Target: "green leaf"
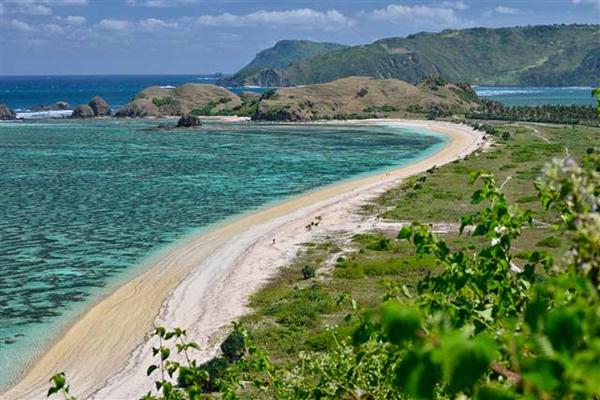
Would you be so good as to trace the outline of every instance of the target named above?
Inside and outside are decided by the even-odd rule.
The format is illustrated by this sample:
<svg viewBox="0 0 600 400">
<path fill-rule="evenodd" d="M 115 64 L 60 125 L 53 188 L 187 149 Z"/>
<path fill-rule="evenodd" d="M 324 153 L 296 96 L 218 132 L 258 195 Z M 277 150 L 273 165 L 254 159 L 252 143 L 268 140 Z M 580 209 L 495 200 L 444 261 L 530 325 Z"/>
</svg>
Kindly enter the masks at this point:
<svg viewBox="0 0 600 400">
<path fill-rule="evenodd" d="M 400 303 L 395 301 L 391 301 L 383 305 L 381 311 L 382 325 L 389 341 L 396 344 L 400 344 L 407 340 L 415 339 L 421 326 L 421 317 L 419 311 L 413 308 L 405 306 Z"/>
<path fill-rule="evenodd" d="M 512 400 L 516 399 L 516 395 L 506 389 L 488 386 L 483 386 L 478 389 L 474 400 Z"/>
<path fill-rule="evenodd" d="M 485 337 L 477 337 L 473 339 L 467 339 L 455 334 L 454 336 L 446 339 L 440 348 L 441 352 L 439 355 L 442 360 L 444 376 L 448 383 L 448 390 L 452 393 L 463 391 L 469 392 L 479 380 L 487 371 L 493 359 L 495 352 L 493 341 Z"/>
<path fill-rule="evenodd" d="M 406 226 L 402 228 L 398 234 L 397 238 L 400 239 L 404 239 L 409 240 L 411 236 L 412 232 L 412 231 L 411 227 L 407 226 Z"/>
<path fill-rule="evenodd" d="M 414 352 L 409 352 L 402 361 L 397 370 L 397 380 L 401 388 L 402 392 L 414 399 L 434 399 L 435 389 L 441 377 L 439 366 L 432 362 L 430 353 L 421 354 Z"/>
<path fill-rule="evenodd" d="M 158 366 L 156 365 L 150 365 L 147 370 L 146 373 L 147 376 L 150 376 L 157 368 L 158 370 Z"/>
<path fill-rule="evenodd" d="M 583 332 L 581 316 L 577 313 L 569 309 L 563 308 L 552 310 L 552 312 L 548 315 L 545 325 L 545 331 L 553 346 L 556 350 L 563 351 L 565 350 L 570 351 L 577 347 L 583 335 Z"/>
</svg>

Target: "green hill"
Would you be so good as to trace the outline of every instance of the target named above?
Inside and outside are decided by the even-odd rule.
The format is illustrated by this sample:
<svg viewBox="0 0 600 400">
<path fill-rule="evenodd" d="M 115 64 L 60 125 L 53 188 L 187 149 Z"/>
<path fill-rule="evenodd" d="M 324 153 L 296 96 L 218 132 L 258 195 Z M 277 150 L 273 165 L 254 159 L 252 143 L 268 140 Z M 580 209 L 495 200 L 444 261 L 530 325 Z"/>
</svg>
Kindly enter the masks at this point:
<svg viewBox="0 0 600 400">
<path fill-rule="evenodd" d="M 349 76 L 369 76 L 382 79 L 399 79 L 415 83 L 428 75 L 440 75 L 449 81 L 460 81 L 481 85 L 600 85 L 600 25 L 545 25 L 494 29 L 476 28 L 460 30 L 446 30 L 439 33 L 421 33 L 402 38 L 392 38 L 379 40 L 371 44 L 337 49 L 321 55 L 295 61 L 287 68 L 276 71 L 282 83 L 297 84 L 322 83 Z"/>
<path fill-rule="evenodd" d="M 278 42 L 272 47 L 259 52 L 252 61 L 233 76 L 222 79 L 219 83 L 226 86 L 282 86 L 289 85 L 289 82 L 285 82 L 286 76 L 279 71 L 289 66 L 292 62 L 306 59 L 322 55 L 334 50 L 348 47 L 340 44 L 316 42 L 305 40 L 283 40 Z"/>
</svg>

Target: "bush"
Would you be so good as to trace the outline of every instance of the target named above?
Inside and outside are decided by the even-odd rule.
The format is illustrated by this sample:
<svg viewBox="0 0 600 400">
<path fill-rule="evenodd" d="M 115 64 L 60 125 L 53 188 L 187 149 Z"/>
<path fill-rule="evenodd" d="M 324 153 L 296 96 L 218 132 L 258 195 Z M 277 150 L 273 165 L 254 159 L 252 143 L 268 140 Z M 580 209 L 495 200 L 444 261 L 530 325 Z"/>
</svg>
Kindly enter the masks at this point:
<svg viewBox="0 0 600 400">
<path fill-rule="evenodd" d="M 173 100 L 172 97 L 164 97 L 162 98 L 153 98 L 152 101 L 153 104 L 158 107 L 169 105 L 173 104 Z"/>
<path fill-rule="evenodd" d="M 308 264 L 304 266 L 301 271 L 304 279 L 308 279 L 313 278 L 316 276 L 316 268 L 313 266 L 309 264 Z"/>
<path fill-rule="evenodd" d="M 245 345 L 245 340 L 243 334 L 236 327 L 221 344 L 220 348 L 226 358 L 231 362 L 236 361 L 240 359 L 244 356 L 246 350 Z"/>
<path fill-rule="evenodd" d="M 275 88 L 272 88 L 265 90 L 262 94 L 260 99 L 263 100 L 267 99 L 271 99 L 276 94 L 277 90 Z"/>
<path fill-rule="evenodd" d="M 199 369 L 208 373 L 208 379 L 205 377 L 200 377 L 193 371 L 189 371 L 183 366 L 178 377 L 178 385 L 183 388 L 191 387 L 195 384 L 199 384 L 201 387 L 203 392 L 208 393 L 218 392 L 220 389 L 218 384 L 218 380 L 223 378 L 226 376 L 226 372 L 229 366 L 228 360 L 224 357 L 216 357 L 199 366 Z M 197 382 L 193 380 L 197 378 Z"/>
<path fill-rule="evenodd" d="M 556 248 L 560 247 L 560 246 L 562 242 L 561 238 L 554 236 L 549 236 L 543 239 L 542 239 L 536 243 L 536 245 L 541 247 Z"/>
</svg>

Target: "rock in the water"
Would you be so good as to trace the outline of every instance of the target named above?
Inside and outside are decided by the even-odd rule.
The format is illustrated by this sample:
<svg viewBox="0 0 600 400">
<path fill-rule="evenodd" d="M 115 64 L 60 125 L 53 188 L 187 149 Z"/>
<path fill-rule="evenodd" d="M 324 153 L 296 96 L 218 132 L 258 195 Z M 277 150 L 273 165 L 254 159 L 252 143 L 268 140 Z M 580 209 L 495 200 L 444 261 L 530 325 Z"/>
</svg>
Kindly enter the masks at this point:
<svg viewBox="0 0 600 400">
<path fill-rule="evenodd" d="M 198 118 L 194 116 L 187 114 L 183 114 L 177 123 L 177 127 L 197 127 L 202 125 L 201 120 Z"/>
<path fill-rule="evenodd" d="M 54 108 L 56 110 L 67 110 L 71 108 L 71 107 L 69 104 L 69 103 L 63 101 L 59 101 L 55 103 Z"/>
<path fill-rule="evenodd" d="M 73 118 L 93 118 L 95 115 L 94 111 L 89 105 L 83 104 L 76 107 L 75 108 L 71 116 Z"/>
<path fill-rule="evenodd" d="M 66 110 L 70 109 L 70 105 L 66 102 L 62 101 L 59 101 L 54 104 L 50 105 L 40 105 L 33 108 L 32 111 L 35 112 L 55 111 L 58 110 Z"/>
<path fill-rule="evenodd" d="M 136 99 L 125 106 L 117 111 L 115 115 L 118 117 L 128 117 L 132 118 L 149 117 L 156 117 L 161 115 L 159 110 L 157 106 L 150 100 L 144 99 Z"/>
<path fill-rule="evenodd" d="M 100 116 L 110 116 L 111 114 L 111 109 L 109 104 L 102 98 L 100 96 L 96 96 L 89 102 L 89 106 L 93 111 L 95 116 L 99 117 Z"/>
<path fill-rule="evenodd" d="M 16 119 L 16 113 L 11 109 L 7 106 L 3 104 L 0 104 L 0 120 L 12 120 Z"/>
</svg>

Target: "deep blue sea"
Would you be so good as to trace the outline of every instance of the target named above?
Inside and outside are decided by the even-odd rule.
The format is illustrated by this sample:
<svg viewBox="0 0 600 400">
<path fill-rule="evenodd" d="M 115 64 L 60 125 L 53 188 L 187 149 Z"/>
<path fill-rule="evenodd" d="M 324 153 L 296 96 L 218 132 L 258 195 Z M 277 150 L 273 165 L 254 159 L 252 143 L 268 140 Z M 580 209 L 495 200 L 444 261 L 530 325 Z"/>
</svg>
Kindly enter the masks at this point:
<svg viewBox="0 0 600 400">
<path fill-rule="evenodd" d="M 27 111 L 41 105 L 50 105 L 60 101 L 67 101 L 72 107 L 81 104 L 87 104 L 91 98 L 97 95 L 102 97 L 110 104 L 113 109 L 117 109 L 131 101 L 135 94 L 149 86 L 175 86 L 190 82 L 201 83 L 214 83 L 217 78 L 213 75 L 136 75 L 119 76 L 115 75 L 103 76 L 97 75 L 89 76 L 80 75 L 76 76 L 0 76 L 0 104 L 5 104 L 17 111 Z M 258 88 L 229 88 L 235 92 L 246 91 L 263 91 Z"/>
<path fill-rule="evenodd" d="M 498 101 L 506 105 L 512 106 L 531 105 L 557 104 L 564 105 L 591 105 L 595 104 L 591 94 L 592 88 L 590 87 L 495 87 L 475 86 L 474 89 L 479 96 L 485 98 Z"/>
<path fill-rule="evenodd" d="M 156 121 L 116 120 L 86 121 L 55 120 L 0 122 L 0 352 L 0 367 L 0 381 L 0 387 L 13 379 L 20 368 L 84 307 L 107 291 L 107 287 L 127 279 L 147 257 L 191 233 L 227 218 L 320 186 L 417 160 L 441 147 L 445 139 L 431 132 L 375 126 L 285 125 L 206 123 L 206 130 L 193 132 L 144 130 L 156 126 Z"/>
</svg>

